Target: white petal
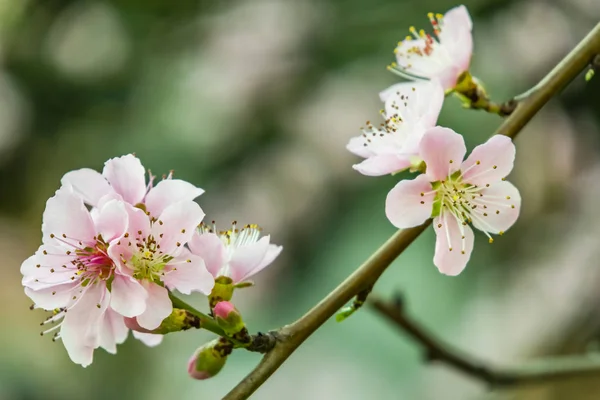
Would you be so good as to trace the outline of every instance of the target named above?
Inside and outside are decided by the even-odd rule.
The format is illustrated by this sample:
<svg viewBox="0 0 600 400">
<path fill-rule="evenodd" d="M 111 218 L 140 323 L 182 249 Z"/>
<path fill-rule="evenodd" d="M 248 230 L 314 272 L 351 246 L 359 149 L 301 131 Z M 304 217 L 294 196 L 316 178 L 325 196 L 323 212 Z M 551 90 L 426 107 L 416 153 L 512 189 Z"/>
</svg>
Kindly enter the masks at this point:
<svg viewBox="0 0 600 400">
<path fill-rule="evenodd" d="M 521 197 L 517 188 L 509 182 L 503 181 L 499 181 L 492 184 L 488 188 L 482 189 L 481 194 L 484 196 L 478 197 L 471 202 L 478 207 L 472 210 L 472 223 L 478 229 L 487 232 L 496 234 L 508 230 L 516 221 L 519 215 L 521 204 Z"/>
<path fill-rule="evenodd" d="M 117 349 L 116 345 L 124 342 L 127 337 L 129 330 L 125 325 L 123 316 L 110 309 L 105 310 L 104 319 L 99 333 L 100 337 L 99 345 L 111 354 L 115 354 Z"/>
<path fill-rule="evenodd" d="M 163 338 L 163 335 L 155 334 L 142 333 L 140 332 L 132 331 L 134 337 L 139 340 L 143 342 L 146 345 L 150 347 L 154 347 L 158 345 L 162 342 Z"/>
<path fill-rule="evenodd" d="M 156 284 L 145 282 L 144 285 L 148 294 L 146 305 L 146 310 L 141 315 L 137 316 L 137 320 L 140 326 L 146 329 L 151 330 L 158 328 L 163 320 L 171 314 L 172 310 L 172 304 L 170 298 L 169 298 L 167 289 Z"/>
<path fill-rule="evenodd" d="M 112 283 L 111 290 L 111 308 L 125 317 L 135 317 L 142 314 L 146 309 L 146 301 L 148 297 L 146 290 L 138 281 L 131 277 L 116 274 Z"/>
<path fill-rule="evenodd" d="M 116 158 L 114 158 L 107 161 L 103 170 L 103 174 L 110 184 L 115 192 L 121 195 L 124 201 L 134 205 L 142 202 L 146 193 L 145 175 L 145 171 L 139 159 L 131 154 Z"/>
<path fill-rule="evenodd" d="M 125 204 L 116 200 L 111 200 L 98 210 L 95 216 L 94 220 L 97 232 L 101 234 L 103 239 L 107 242 L 109 242 L 121 236 L 126 232 L 128 225 L 128 214 L 125 208 Z"/>
<path fill-rule="evenodd" d="M 474 185 L 480 185 L 491 184 L 498 181 L 507 176 L 513 168 L 516 150 L 513 142 L 509 137 L 502 135 L 494 135 L 484 143 L 474 148 L 470 156 L 464 162 L 461 167 L 463 174 L 463 180 Z"/>
<path fill-rule="evenodd" d="M 161 181 L 148 192 L 145 201 L 146 208 L 150 213 L 151 216 L 158 217 L 169 206 L 182 201 L 191 201 L 205 192 L 204 190 L 196 187 L 190 183 L 182 180 L 174 179 L 167 179 Z"/>
<path fill-rule="evenodd" d="M 162 252 L 166 254 L 170 254 L 184 245 L 191 239 L 197 227 L 204 217 L 204 213 L 198 204 L 192 201 L 183 201 L 172 205 L 166 208 L 152 227 L 152 232 L 158 243 Z"/>
<path fill-rule="evenodd" d="M 411 164 L 410 155 L 398 154 L 380 154 L 368 158 L 358 164 L 353 165 L 353 168 L 364 175 L 371 176 L 379 176 L 398 172 L 409 168 Z"/>
<path fill-rule="evenodd" d="M 192 238 L 188 243 L 188 245 L 192 253 L 202 258 L 208 271 L 216 278 L 218 275 L 226 260 L 226 250 L 224 244 L 217 234 L 213 233 L 200 233 L 196 230 Z"/>
<path fill-rule="evenodd" d="M 187 252 L 179 257 L 172 260 L 165 268 L 165 274 L 161 279 L 169 289 L 175 289 L 184 294 L 191 294 L 191 292 L 200 292 L 206 295 L 210 294 L 214 285 L 214 276 L 206 269 L 203 259 Z"/>
<path fill-rule="evenodd" d="M 77 170 L 66 173 L 61 180 L 61 184 L 66 185 L 71 185 L 74 192 L 77 195 L 86 203 L 93 206 L 97 206 L 100 198 L 105 195 L 113 192 L 112 188 L 104 177 L 97 171 L 87 168 Z"/>
<path fill-rule="evenodd" d="M 434 262 L 439 271 L 443 274 L 453 276 L 458 275 L 465 268 L 473 249 L 474 237 L 472 229 L 467 225 L 463 225 L 453 216 L 447 212 L 438 217 L 436 217 L 433 222 L 435 231 L 437 236 L 435 249 Z"/>
<path fill-rule="evenodd" d="M 423 137 L 420 144 L 420 153 L 421 157 L 425 162 L 427 167 L 426 174 L 432 182 L 444 180 L 454 172 L 459 169 L 466 153 L 466 148 L 463 137 L 451 129 L 442 127 L 435 127 L 428 130 Z"/>
<path fill-rule="evenodd" d="M 276 259 L 283 249 L 284 247 L 271 244 L 269 246 L 265 255 L 265 256 L 258 266 L 245 275 L 240 278 L 239 281 L 243 281 L 247 279 L 256 274 L 269 265 Z"/>
<path fill-rule="evenodd" d="M 43 214 L 43 219 L 42 230 L 44 243 L 56 243 L 51 237 L 51 234 L 60 238 L 64 234 L 71 242 L 77 244 L 77 240 L 86 243 L 95 243 L 94 237 L 96 233 L 92 219 L 89 212 L 85 206 L 82 199 L 62 188 L 57 191 L 55 195 L 47 201 L 45 210 Z"/>
<path fill-rule="evenodd" d="M 255 243 L 237 248 L 234 252 L 229 263 L 230 269 L 230 276 L 235 284 L 249 276 L 249 273 L 258 267 L 266 256 L 269 249 L 270 236 L 267 235 L 263 237 Z"/>
</svg>

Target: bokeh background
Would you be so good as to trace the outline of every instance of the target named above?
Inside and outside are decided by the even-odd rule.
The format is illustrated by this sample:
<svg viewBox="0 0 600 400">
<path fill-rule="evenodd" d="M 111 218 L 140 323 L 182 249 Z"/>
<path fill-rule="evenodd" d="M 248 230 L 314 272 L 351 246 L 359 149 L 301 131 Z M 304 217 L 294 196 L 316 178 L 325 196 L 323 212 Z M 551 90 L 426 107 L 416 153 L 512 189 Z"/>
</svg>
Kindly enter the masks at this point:
<svg viewBox="0 0 600 400">
<path fill-rule="evenodd" d="M 339 283 L 395 231 L 384 215 L 384 199 L 398 177 L 365 178 L 350 168 L 357 160 L 344 146 L 366 120 L 378 120 L 379 91 L 398 80 L 384 68 L 393 58 L 392 49 L 410 25 L 427 27 L 426 11 L 443 12 L 457 4 L 440 0 L 204 0 L 84 0 L 0 0 L 0 260 L 0 399 L 217 399 L 224 395 L 260 360 L 257 354 L 234 352 L 221 374 L 208 381 L 192 381 L 185 372 L 188 356 L 212 335 L 197 331 L 168 335 L 161 347 L 150 349 L 130 337 L 115 356 L 97 350 L 94 363 L 85 369 L 71 363 L 61 343 L 38 336 L 43 313 L 31 310 L 20 284 L 19 264 L 39 246 L 41 215 L 47 198 L 57 190 L 62 173 L 85 166 L 100 170 L 107 159 L 134 151 L 155 174 L 171 171 L 208 191 L 198 200 L 208 216 L 225 226 L 232 220 L 258 224 L 286 249 L 272 267 L 257 276 L 256 287 L 237 292 L 235 299 L 252 331 L 269 330 L 296 319 Z M 469 267 L 457 278 L 440 275 L 432 263 L 434 234 L 431 229 L 421 237 L 388 269 L 375 290 L 385 296 L 403 292 L 410 314 L 445 340 L 498 365 L 517 365 L 542 356 L 594 352 L 600 332 L 600 131 L 600 76 L 586 84 L 581 75 L 562 95 L 546 106 L 517 139 L 517 165 L 510 179 L 520 188 L 523 199 L 522 216 L 513 229 L 490 246 L 480 234 Z M 341 324 L 329 320 L 252 398 L 261 399 L 600 399 L 600 377 L 491 393 L 485 386 L 443 366 L 425 364 L 419 348 L 366 308 Z M 551 69 L 600 18 L 598 0 L 467 0 L 475 25 L 475 50 L 471 72 L 485 82 L 494 99 L 502 101 L 529 88 Z M 456 99 L 449 98 L 439 122 L 464 134 L 470 148 L 485 140 L 502 121 L 499 117 L 462 109 Z M 200 295 L 189 301 L 203 308 L 206 302 Z"/>
</svg>

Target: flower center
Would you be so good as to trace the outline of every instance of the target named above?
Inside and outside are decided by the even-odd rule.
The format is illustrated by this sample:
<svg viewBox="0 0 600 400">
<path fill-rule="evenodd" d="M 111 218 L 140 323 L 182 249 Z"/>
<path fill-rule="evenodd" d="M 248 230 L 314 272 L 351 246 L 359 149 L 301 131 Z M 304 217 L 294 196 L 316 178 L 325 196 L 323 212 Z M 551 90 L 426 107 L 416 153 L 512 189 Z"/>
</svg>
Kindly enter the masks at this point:
<svg viewBox="0 0 600 400">
<path fill-rule="evenodd" d="M 165 273 L 164 271 L 165 267 L 173 258 L 172 256 L 165 254 L 161 251 L 155 239 L 150 235 L 146 240 L 142 241 L 140 239 L 136 245 L 138 247 L 138 251 L 134 253 L 129 261 L 130 266 L 134 269 L 133 275 L 135 279 L 141 280 L 145 279 L 158 282 Z"/>
</svg>

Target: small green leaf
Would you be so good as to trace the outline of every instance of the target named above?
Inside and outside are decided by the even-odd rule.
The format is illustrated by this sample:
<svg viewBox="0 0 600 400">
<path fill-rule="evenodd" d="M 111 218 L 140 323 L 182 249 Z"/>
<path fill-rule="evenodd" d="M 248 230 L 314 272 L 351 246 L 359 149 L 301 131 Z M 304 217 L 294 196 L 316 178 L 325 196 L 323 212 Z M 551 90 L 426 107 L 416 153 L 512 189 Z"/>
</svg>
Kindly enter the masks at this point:
<svg viewBox="0 0 600 400">
<path fill-rule="evenodd" d="M 593 77 L 595 73 L 595 70 L 592 68 L 588 70 L 585 76 L 585 80 L 588 81 L 590 81 Z"/>
<path fill-rule="evenodd" d="M 343 308 L 336 314 L 336 320 L 337 322 L 341 322 L 343 321 L 353 314 L 356 310 L 353 306 L 347 306 Z"/>
</svg>

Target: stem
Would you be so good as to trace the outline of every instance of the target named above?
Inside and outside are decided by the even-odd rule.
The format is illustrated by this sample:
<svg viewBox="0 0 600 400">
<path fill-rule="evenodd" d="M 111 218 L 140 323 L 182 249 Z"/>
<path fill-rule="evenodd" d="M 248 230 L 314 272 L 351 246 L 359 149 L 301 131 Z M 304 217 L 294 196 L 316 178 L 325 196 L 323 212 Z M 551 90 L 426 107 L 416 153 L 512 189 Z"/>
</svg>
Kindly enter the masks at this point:
<svg viewBox="0 0 600 400">
<path fill-rule="evenodd" d="M 425 351 L 428 360 L 442 362 L 476 379 L 483 381 L 492 386 L 506 386 L 529 383 L 536 383 L 589 375 L 597 375 L 600 371 L 600 358 L 568 357 L 568 356 L 544 360 L 517 368 L 503 369 L 494 367 L 441 341 L 409 317 L 404 311 L 401 304 L 394 304 L 371 297 L 367 303 L 370 306 L 419 344 Z"/>
<path fill-rule="evenodd" d="M 219 326 L 214 319 L 196 309 L 187 303 L 180 299 L 171 292 L 169 292 L 169 297 L 171 300 L 174 308 L 184 309 L 188 311 L 192 314 L 200 319 L 200 328 L 205 329 L 218 335 L 227 338 L 227 336 L 223 330 Z"/>
<path fill-rule="evenodd" d="M 379 277 L 394 260 L 399 255 L 420 235 L 431 222 L 429 219 L 424 225 L 397 232 L 360 267 L 312 309 L 295 322 L 280 329 L 277 333 L 279 339 L 272 350 L 266 354 L 256 368 L 225 396 L 224 400 L 246 399 L 259 388 L 300 345 L 340 308 L 358 293 L 376 282 Z M 514 111 L 503 123 L 496 132 L 514 138 L 520 131 L 549 100 L 554 95 L 558 93 L 588 65 L 595 55 L 600 54 L 600 22 L 544 79 L 522 98 Z M 544 376 L 545 371 L 533 371 L 531 376 Z M 577 375 L 580 370 L 574 370 Z"/>
</svg>

